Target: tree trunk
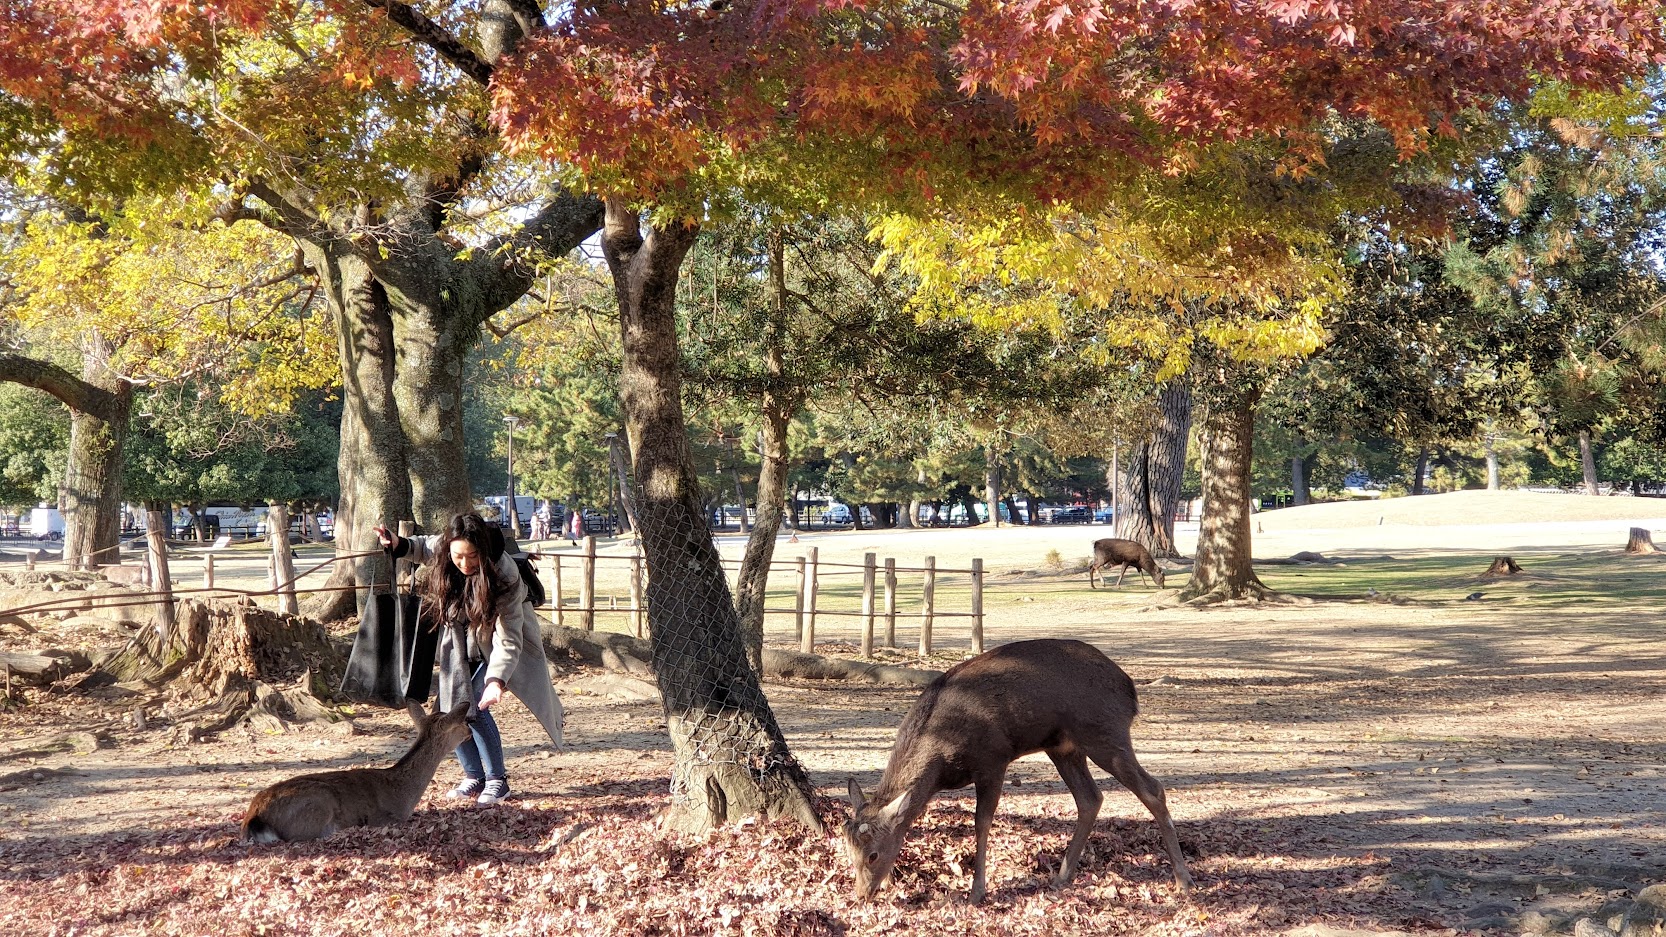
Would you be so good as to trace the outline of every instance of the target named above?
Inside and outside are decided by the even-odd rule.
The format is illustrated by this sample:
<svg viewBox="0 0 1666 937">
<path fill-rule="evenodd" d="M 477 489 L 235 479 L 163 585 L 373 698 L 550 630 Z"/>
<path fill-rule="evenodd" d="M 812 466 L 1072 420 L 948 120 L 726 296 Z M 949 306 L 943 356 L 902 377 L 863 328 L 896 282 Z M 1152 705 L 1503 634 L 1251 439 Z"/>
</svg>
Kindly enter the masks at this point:
<svg viewBox="0 0 1666 937">
<path fill-rule="evenodd" d="M 1184 481 L 1186 455 L 1192 420 L 1193 396 L 1189 385 L 1179 379 L 1164 385 L 1158 396 L 1158 417 L 1150 438 L 1139 443 L 1125 456 L 1125 469 L 1121 474 L 1120 497 L 1116 506 L 1115 529 L 1117 536 L 1141 542 L 1156 557 L 1180 557 L 1174 538 L 1174 519 Z"/>
<path fill-rule="evenodd" d="M 1292 498 L 1292 505 L 1297 506 L 1311 504 L 1310 469 L 1312 455 L 1303 455 L 1298 453 L 1291 456 Z M 1297 443 L 1298 451 L 1303 444 L 1299 438 Z"/>
<path fill-rule="evenodd" d="M 697 227 L 669 226 L 644 233 L 638 212 L 619 199 L 608 199 L 602 245 L 614 282 L 622 332 L 621 402 L 634 448 L 635 476 L 640 486 L 639 531 L 649 571 L 648 615 L 655 670 L 675 754 L 668 827 L 699 830 L 753 815 L 792 816 L 819 832 L 810 781 L 790 750 L 762 691 L 757 671 L 749 665 L 737 615 L 717 551 L 704 516 L 681 403 L 681 377 L 674 295 L 680 264 L 697 237 Z"/>
<path fill-rule="evenodd" d="M 335 521 L 335 552 L 339 556 L 376 549 L 373 528 L 380 523 L 396 529 L 400 520 L 413 520 L 410 478 L 406 458 L 407 443 L 392 389 L 396 358 L 392 316 L 385 290 L 357 256 L 314 249 L 308 252 L 312 266 L 319 272 L 336 325 L 343 384 L 343 408 L 338 458 L 339 498 Z M 379 554 L 336 563 L 323 591 L 307 601 L 306 615 L 321 621 L 337 620 L 359 612 L 368 596 L 367 586 L 391 581 L 389 563 Z"/>
<path fill-rule="evenodd" d="M 102 392 L 102 405 L 72 410 L 70 446 L 63 487 L 62 512 L 65 519 L 64 556 L 69 569 L 92 569 L 121 562 L 117 552 L 121 528 L 121 482 L 125 444 L 129 429 L 133 394 L 131 385 L 108 367 L 116 348 L 97 332 L 89 334 L 83 345 L 83 381 Z"/>
<path fill-rule="evenodd" d="M 1596 496 L 1600 494 L 1596 465 L 1593 452 L 1591 433 L 1589 429 L 1582 429 L 1579 433 L 1578 439 L 1585 494 L 1592 496 Z"/>
<path fill-rule="evenodd" d="M 1415 462 L 1413 483 L 1411 487 L 1411 494 L 1415 496 L 1425 494 L 1425 479 L 1427 472 L 1430 454 L 1429 450 L 1426 446 L 1419 449 Z"/>
<path fill-rule="evenodd" d="M 1651 531 L 1646 528 L 1636 527 L 1630 527 L 1628 541 L 1624 552 L 1628 554 L 1651 554 L 1660 552 L 1652 539 Z"/>
<path fill-rule="evenodd" d="M 609 459 L 616 477 L 615 481 L 619 494 L 619 507 L 621 520 L 624 527 L 633 532 L 639 530 L 639 524 L 626 456 L 623 449 L 627 441 L 614 436 L 609 441 Z M 622 529 L 621 533 L 627 532 Z"/>
<path fill-rule="evenodd" d="M 757 513 L 737 577 L 736 604 L 740 630 L 749 661 L 755 672 L 762 673 L 763 625 L 770 566 L 783 517 L 789 464 L 788 427 L 797 407 L 797 401 L 776 391 L 785 368 L 782 344 L 785 334 L 786 299 L 784 245 L 779 227 L 769 235 L 770 271 L 774 301 L 770 326 L 765 345 L 765 369 L 770 378 L 759 405 L 762 419 L 762 456 L 757 489 Z"/>
<path fill-rule="evenodd" d="M 1487 483 L 1487 490 L 1500 490 L 1500 467 L 1495 445 L 1495 437 L 1490 422 L 1484 436 Z"/>
<path fill-rule="evenodd" d="M 1000 525 L 999 507 L 1002 495 L 1001 465 L 994 445 L 990 443 L 985 445 L 984 496 L 989 519 L 997 529 Z"/>
<path fill-rule="evenodd" d="M 985 522 L 979 519 L 976 509 L 977 503 L 972 497 L 969 489 L 963 489 L 960 499 L 968 526 L 977 526 Z"/>
<path fill-rule="evenodd" d="M 1268 592 L 1252 568 L 1250 508 L 1254 410 L 1261 388 L 1221 387 L 1206 408 L 1203 430 L 1203 509 L 1198 545 L 1192 576 L 1181 597 L 1186 600 L 1210 601 L 1264 596 Z"/>
</svg>

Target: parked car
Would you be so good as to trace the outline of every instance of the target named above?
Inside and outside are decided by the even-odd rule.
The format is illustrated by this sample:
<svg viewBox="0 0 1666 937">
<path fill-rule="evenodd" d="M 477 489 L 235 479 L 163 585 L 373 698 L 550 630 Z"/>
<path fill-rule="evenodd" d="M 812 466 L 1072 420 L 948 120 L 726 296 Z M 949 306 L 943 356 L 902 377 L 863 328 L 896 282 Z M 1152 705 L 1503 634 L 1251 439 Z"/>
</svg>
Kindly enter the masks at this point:
<svg viewBox="0 0 1666 937">
<path fill-rule="evenodd" d="M 1052 516 L 1050 523 L 1057 524 L 1088 524 L 1092 519 L 1092 514 L 1085 505 L 1072 505 L 1059 508 Z"/>
<path fill-rule="evenodd" d="M 1115 518 L 1114 513 L 1114 508 L 1110 507 L 1104 507 L 1097 509 L 1094 513 L 1094 522 L 1107 524 L 1114 523 Z"/>
<path fill-rule="evenodd" d="M 848 505 L 841 503 L 833 503 L 824 510 L 821 516 L 822 524 L 849 524 L 853 522 L 852 513 Z"/>
</svg>

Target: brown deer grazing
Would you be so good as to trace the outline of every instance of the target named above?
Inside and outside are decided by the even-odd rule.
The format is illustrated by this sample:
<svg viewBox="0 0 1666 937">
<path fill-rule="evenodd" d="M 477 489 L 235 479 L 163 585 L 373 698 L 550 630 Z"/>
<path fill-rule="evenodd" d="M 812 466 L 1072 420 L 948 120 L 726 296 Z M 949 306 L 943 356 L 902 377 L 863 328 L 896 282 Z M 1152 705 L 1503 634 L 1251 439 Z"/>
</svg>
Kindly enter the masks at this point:
<svg viewBox="0 0 1666 937">
<path fill-rule="evenodd" d="M 249 806 L 242 824 L 242 838 L 251 843 L 321 839 L 347 827 L 393 825 L 409 819 L 444 757 L 468 736 L 472 704 L 462 702 L 446 715 L 427 714 L 417 702 L 408 701 L 409 712 L 420 731 L 412 748 L 392 767 L 347 769 L 303 775 L 276 783 L 257 794 Z"/>
<path fill-rule="evenodd" d="M 1143 579 L 1148 573 L 1157 588 L 1164 587 L 1164 573 L 1145 546 L 1135 541 L 1119 538 L 1105 538 L 1094 541 L 1094 558 L 1088 569 L 1090 588 L 1097 588 L 1094 583 L 1094 574 L 1116 565 L 1121 567 L 1116 585 L 1119 589 L 1128 568 L 1135 568 L 1141 572 Z M 1102 580 L 1106 573 L 1100 572 Z"/>
<path fill-rule="evenodd" d="M 1191 882 L 1161 785 L 1141 768 L 1131 746 L 1130 725 L 1137 712 L 1136 690 L 1126 673 L 1094 647 L 1079 641 L 1044 639 L 1003 645 L 955 666 L 928 687 L 905 715 L 887 766 L 870 802 L 852 778 L 848 790 L 854 814 L 843 830 L 855 871 L 855 894 L 860 899 L 870 898 L 889 876 L 905 836 L 938 791 L 976 786 L 976 853 L 971 899 L 978 903 L 985 896 L 988 836 L 1008 765 L 1018 757 L 1045 750 L 1076 800 L 1079 816 L 1076 831 L 1064 855 L 1055 886 L 1072 879 L 1104 799 L 1087 765 L 1089 758 L 1134 793 L 1155 818 L 1179 886 L 1189 889 Z"/>
</svg>

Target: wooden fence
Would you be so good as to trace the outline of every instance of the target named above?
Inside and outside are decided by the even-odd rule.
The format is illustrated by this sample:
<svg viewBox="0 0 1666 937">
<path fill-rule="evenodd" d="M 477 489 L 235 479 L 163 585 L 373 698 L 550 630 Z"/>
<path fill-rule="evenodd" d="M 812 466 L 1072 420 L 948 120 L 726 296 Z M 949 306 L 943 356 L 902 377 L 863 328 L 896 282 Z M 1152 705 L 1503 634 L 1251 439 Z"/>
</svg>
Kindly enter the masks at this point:
<svg viewBox="0 0 1666 937">
<path fill-rule="evenodd" d="M 970 619 L 970 642 L 974 653 L 981 653 L 984 645 L 984 560 L 973 558 L 969 569 L 937 568 L 935 557 L 925 557 L 921 567 L 900 567 L 891 556 L 880 561 L 875 553 L 866 553 L 861 564 L 821 562 L 818 547 L 810 547 L 807 554 L 771 562 L 771 579 L 786 571 L 795 575 L 793 607 L 765 607 L 765 615 L 791 615 L 802 652 L 813 653 L 819 619 L 830 617 L 859 618 L 861 655 L 871 656 L 877 639 L 882 638 L 885 647 L 897 647 L 897 622 L 906 614 L 899 609 L 901 576 L 919 576 L 918 596 L 919 654 L 931 654 L 938 619 Z M 645 636 L 646 616 L 645 562 L 643 555 L 599 555 L 593 537 L 586 537 L 575 551 L 535 553 L 534 560 L 546 584 L 547 604 L 557 623 L 593 631 L 598 611 L 625 612 L 632 635 Z M 938 610 L 937 589 L 940 575 L 969 577 L 971 610 L 960 612 Z M 824 584 L 836 577 L 861 575 L 861 596 L 859 609 L 838 608 L 828 601 Z M 598 601 L 596 589 L 597 563 L 629 563 L 623 595 L 611 594 L 605 602 Z M 738 562 L 724 560 L 725 569 L 733 575 L 738 569 Z"/>
<path fill-rule="evenodd" d="M 939 619 L 970 619 L 970 644 L 975 654 L 984 648 L 984 560 L 974 557 L 969 569 L 938 568 L 935 557 L 926 556 L 921 567 L 902 567 L 890 556 L 881 562 L 873 552 L 865 554 L 862 564 L 822 563 L 816 546 L 803 555 L 771 562 L 771 579 L 789 571 L 795 576 L 793 607 L 765 607 L 765 616 L 791 615 L 801 650 L 812 653 L 820 619 L 858 617 L 862 656 L 871 656 L 878 639 L 887 647 L 897 647 L 898 622 L 908 614 L 901 609 L 902 577 L 918 576 L 918 599 L 919 654 L 931 654 Z M 597 613 L 625 613 L 630 632 L 639 638 L 646 635 L 646 564 L 643 555 L 598 555 L 594 536 L 586 536 L 576 550 L 531 555 L 546 584 L 546 604 L 557 623 L 594 631 Z M 275 596 L 280 612 L 296 613 L 299 592 L 324 591 L 297 587 L 298 579 L 335 562 L 373 555 L 378 551 L 333 557 L 297 574 L 287 537 L 272 538 L 267 564 L 268 589 L 246 590 L 217 587 L 215 555 L 209 551 L 194 556 L 202 561 L 202 588 L 181 590 L 186 594 L 214 593 Z M 149 587 L 149 593 L 132 604 L 155 604 L 162 631 L 171 630 L 175 597 L 168 545 L 158 525 L 148 540 L 140 566 L 104 566 L 101 571 L 133 570 L 137 583 Z M 938 577 L 967 576 L 970 584 L 970 611 L 940 611 L 937 602 Z M 860 606 L 855 611 L 830 601 L 824 585 L 842 576 L 861 576 Z M 612 593 L 603 600 L 597 594 L 597 563 L 628 564 L 623 595 Z M 25 569 L 35 571 L 38 562 L 32 553 L 25 556 Z M 731 576 L 738 571 L 738 561 L 723 561 Z M 406 521 L 400 533 L 409 537 Z"/>
</svg>

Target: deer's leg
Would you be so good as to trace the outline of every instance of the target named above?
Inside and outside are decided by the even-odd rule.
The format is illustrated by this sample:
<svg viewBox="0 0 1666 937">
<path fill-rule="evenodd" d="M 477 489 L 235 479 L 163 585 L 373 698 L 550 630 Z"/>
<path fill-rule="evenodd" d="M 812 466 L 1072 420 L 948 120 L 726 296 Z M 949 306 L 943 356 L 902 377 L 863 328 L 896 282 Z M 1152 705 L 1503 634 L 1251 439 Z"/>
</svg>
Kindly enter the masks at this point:
<svg viewBox="0 0 1666 937">
<path fill-rule="evenodd" d="M 986 895 L 988 839 L 994 814 L 1002 792 L 1005 770 L 1003 765 L 1000 770 L 991 777 L 981 778 L 976 782 L 976 800 L 975 821 L 976 849 L 971 899 L 973 903 L 980 903 Z"/>
<path fill-rule="evenodd" d="M 1072 750 L 1068 753 L 1047 752 L 1074 797 L 1079 813 L 1077 828 L 1063 858 L 1060 870 L 1054 882 L 1055 886 L 1062 886 L 1073 878 L 1077 870 L 1080 857 L 1090 836 L 1104 797 L 1087 766 L 1086 757 L 1078 750 Z"/>
<path fill-rule="evenodd" d="M 1128 568 L 1126 564 L 1125 564 L 1120 567 L 1119 577 L 1116 586 L 1118 589 L 1122 585 L 1123 579 L 1125 576 Z"/>
<path fill-rule="evenodd" d="M 1095 572 L 1099 567 L 1096 561 L 1095 563 L 1091 563 L 1088 569 L 1088 574 L 1090 589 L 1096 589 L 1094 578 Z"/>
<path fill-rule="evenodd" d="M 1165 849 L 1174 868 L 1176 882 L 1183 890 L 1192 887 L 1192 880 L 1182 855 L 1176 830 L 1166 804 L 1166 796 L 1162 785 L 1139 765 L 1130 745 L 1123 744 L 1111 747 L 1105 751 L 1089 753 L 1093 761 L 1113 776 L 1133 793 L 1152 814 L 1158 825 Z"/>
</svg>

